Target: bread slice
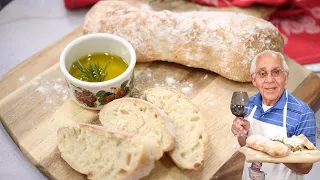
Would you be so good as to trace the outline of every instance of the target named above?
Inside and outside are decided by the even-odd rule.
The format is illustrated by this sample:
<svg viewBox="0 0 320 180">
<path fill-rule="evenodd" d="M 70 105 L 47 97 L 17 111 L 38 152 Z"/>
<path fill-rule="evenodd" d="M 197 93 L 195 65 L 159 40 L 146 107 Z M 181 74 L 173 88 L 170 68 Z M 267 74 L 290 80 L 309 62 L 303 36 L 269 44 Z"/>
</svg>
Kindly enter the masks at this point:
<svg viewBox="0 0 320 180">
<path fill-rule="evenodd" d="M 198 108 L 182 94 L 174 90 L 168 88 L 158 87 L 147 90 L 145 96 L 146 100 L 154 104 L 164 111 L 168 116 L 170 120 L 174 125 L 176 134 L 176 148 L 168 153 L 173 161 L 181 168 L 185 169 L 196 170 L 200 169 L 203 165 L 206 154 L 208 141 L 208 136 L 205 128 L 204 121 L 204 117 Z"/>
<path fill-rule="evenodd" d="M 74 169 L 79 172 L 87 175 L 88 179 L 97 180 L 111 180 L 118 179 L 116 180 L 125 179 L 136 180 L 148 175 L 154 166 L 154 162 L 162 157 L 163 151 L 154 139 L 152 138 L 131 135 L 118 132 L 109 131 L 101 126 L 83 124 L 74 126 L 62 127 L 57 131 L 58 141 L 58 147 L 61 153 L 62 158 Z"/>
<path fill-rule="evenodd" d="M 109 129 L 116 129 L 130 133 L 137 134 L 145 136 L 149 136 L 155 138 L 165 152 L 173 149 L 175 145 L 174 138 L 174 130 L 173 126 L 164 112 L 154 105 L 146 101 L 140 99 L 132 98 L 122 98 L 113 101 L 104 106 L 104 107 L 99 114 L 99 118 L 103 126 Z"/>
<path fill-rule="evenodd" d="M 303 144 L 307 149 L 312 150 L 317 148 L 307 139 L 307 137 L 303 134 L 298 135 L 300 136 L 296 136 L 296 137 L 301 139 L 305 141 L 304 142 Z"/>
</svg>

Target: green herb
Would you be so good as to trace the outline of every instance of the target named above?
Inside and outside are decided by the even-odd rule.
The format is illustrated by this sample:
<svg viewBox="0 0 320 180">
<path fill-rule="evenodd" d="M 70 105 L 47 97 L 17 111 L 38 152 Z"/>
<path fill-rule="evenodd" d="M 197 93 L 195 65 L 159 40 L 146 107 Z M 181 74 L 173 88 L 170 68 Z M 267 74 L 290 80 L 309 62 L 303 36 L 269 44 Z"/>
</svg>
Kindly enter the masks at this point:
<svg viewBox="0 0 320 180">
<path fill-rule="evenodd" d="M 99 63 L 95 64 L 94 64 L 91 62 L 89 62 L 89 68 L 85 68 L 81 63 L 79 60 L 77 60 L 78 64 L 76 65 L 76 69 L 77 68 L 81 71 L 81 75 L 78 75 L 78 76 L 80 79 L 81 80 L 89 82 L 100 82 L 104 81 L 104 80 L 107 75 L 107 71 L 106 73 L 107 68 L 110 63 L 110 60 L 103 69 L 99 66 Z"/>
<path fill-rule="evenodd" d="M 295 147 L 291 145 L 287 144 L 289 145 L 287 145 L 292 152 L 301 151 L 302 151 L 302 147 L 301 146 L 297 146 Z"/>
</svg>

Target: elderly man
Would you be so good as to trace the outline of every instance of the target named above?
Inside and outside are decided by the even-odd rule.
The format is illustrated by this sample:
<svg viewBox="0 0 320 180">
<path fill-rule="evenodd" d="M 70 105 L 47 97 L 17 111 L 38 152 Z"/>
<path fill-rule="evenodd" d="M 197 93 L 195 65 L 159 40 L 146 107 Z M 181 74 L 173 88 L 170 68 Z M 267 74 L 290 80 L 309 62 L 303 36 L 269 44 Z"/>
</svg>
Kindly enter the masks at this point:
<svg viewBox="0 0 320 180">
<path fill-rule="evenodd" d="M 296 97 L 286 91 L 285 86 L 288 83 L 289 69 L 282 54 L 274 51 L 266 50 L 256 56 L 252 62 L 250 71 L 253 84 L 260 92 L 249 98 L 249 112 L 245 118 L 236 117 L 231 128 L 232 133 L 238 137 L 238 141 L 241 146 L 246 145 L 246 139 L 248 135 L 257 134 L 265 136 L 269 138 L 281 137 L 289 137 L 296 135 L 303 134 L 315 145 L 316 122 L 314 113 L 307 104 L 300 100 Z M 307 174 L 312 168 L 313 164 L 303 163 L 285 163 L 281 164 L 267 163 L 258 163 L 246 163 L 243 172 L 243 179 L 250 180 L 259 177 L 262 179 L 271 180 L 294 180 L 303 179 L 303 174 Z"/>
</svg>

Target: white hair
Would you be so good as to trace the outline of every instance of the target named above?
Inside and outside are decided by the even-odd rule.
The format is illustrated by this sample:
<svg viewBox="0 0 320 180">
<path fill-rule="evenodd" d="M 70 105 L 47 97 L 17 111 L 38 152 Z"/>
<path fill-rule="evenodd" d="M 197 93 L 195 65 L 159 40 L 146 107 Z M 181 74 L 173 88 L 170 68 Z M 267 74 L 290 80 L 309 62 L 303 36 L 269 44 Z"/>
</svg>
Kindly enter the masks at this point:
<svg viewBox="0 0 320 180">
<path fill-rule="evenodd" d="M 288 71 L 289 73 L 289 68 L 286 62 L 285 58 L 282 54 L 282 53 L 270 50 L 265 50 L 256 55 L 251 63 L 250 74 L 254 74 L 256 69 L 256 63 L 259 58 L 264 55 L 268 53 L 270 53 L 274 54 L 280 59 L 281 59 L 284 70 L 285 75 Z"/>
</svg>

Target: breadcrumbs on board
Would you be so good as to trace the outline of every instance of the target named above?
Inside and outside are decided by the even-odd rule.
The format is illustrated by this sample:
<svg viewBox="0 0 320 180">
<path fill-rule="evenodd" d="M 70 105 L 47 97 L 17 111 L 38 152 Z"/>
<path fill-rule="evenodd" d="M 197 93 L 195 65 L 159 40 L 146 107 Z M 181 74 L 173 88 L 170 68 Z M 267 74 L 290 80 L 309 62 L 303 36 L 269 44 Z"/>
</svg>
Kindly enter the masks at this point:
<svg viewBox="0 0 320 180">
<path fill-rule="evenodd" d="M 35 80 L 39 80 L 43 77 L 40 76 L 37 76 L 36 75 Z"/>
<path fill-rule="evenodd" d="M 19 79 L 20 82 L 22 82 L 26 79 L 25 78 L 24 76 L 20 76 Z"/>
<path fill-rule="evenodd" d="M 167 85 L 171 86 L 176 83 L 176 80 L 173 78 L 168 76 L 167 78 L 166 76 L 166 81 Z"/>
<path fill-rule="evenodd" d="M 192 100 L 192 102 L 196 105 L 198 105 L 199 102 L 196 100 Z"/>
<path fill-rule="evenodd" d="M 191 88 L 189 87 L 185 87 L 181 89 L 182 93 L 185 94 L 189 94 L 191 90 Z"/>
<path fill-rule="evenodd" d="M 38 81 L 34 81 L 31 83 L 35 86 L 38 86 L 39 84 L 39 82 Z"/>
<path fill-rule="evenodd" d="M 207 93 L 203 93 L 203 95 L 207 97 L 208 96 L 211 94 Z"/>
<path fill-rule="evenodd" d="M 68 95 L 64 95 L 62 98 L 62 100 L 66 101 L 65 100 L 69 97 Z"/>
<path fill-rule="evenodd" d="M 47 93 L 47 90 L 42 86 L 39 87 L 35 89 L 37 90 L 35 91 L 40 92 L 44 94 Z"/>
<path fill-rule="evenodd" d="M 50 104 L 54 102 L 55 100 L 60 98 L 61 100 L 65 101 L 69 96 L 69 94 L 65 86 L 62 84 L 63 82 L 61 78 L 57 78 L 56 80 L 43 80 L 41 76 L 36 76 L 38 77 L 35 77 L 32 83 L 32 85 L 36 86 L 36 87 L 35 91 L 40 93 L 44 95 L 45 97 L 45 102 L 46 104 Z M 56 97 L 53 97 L 53 94 L 56 94 Z"/>
<path fill-rule="evenodd" d="M 47 104 L 51 104 L 52 102 L 52 100 L 50 98 L 46 97 L 45 103 Z"/>
<path fill-rule="evenodd" d="M 214 106 L 215 104 L 215 102 L 213 101 L 209 101 L 208 104 L 210 106 Z"/>
<path fill-rule="evenodd" d="M 232 149 L 234 149 L 238 148 L 239 145 L 235 144 L 233 144 L 232 147 Z"/>
</svg>

